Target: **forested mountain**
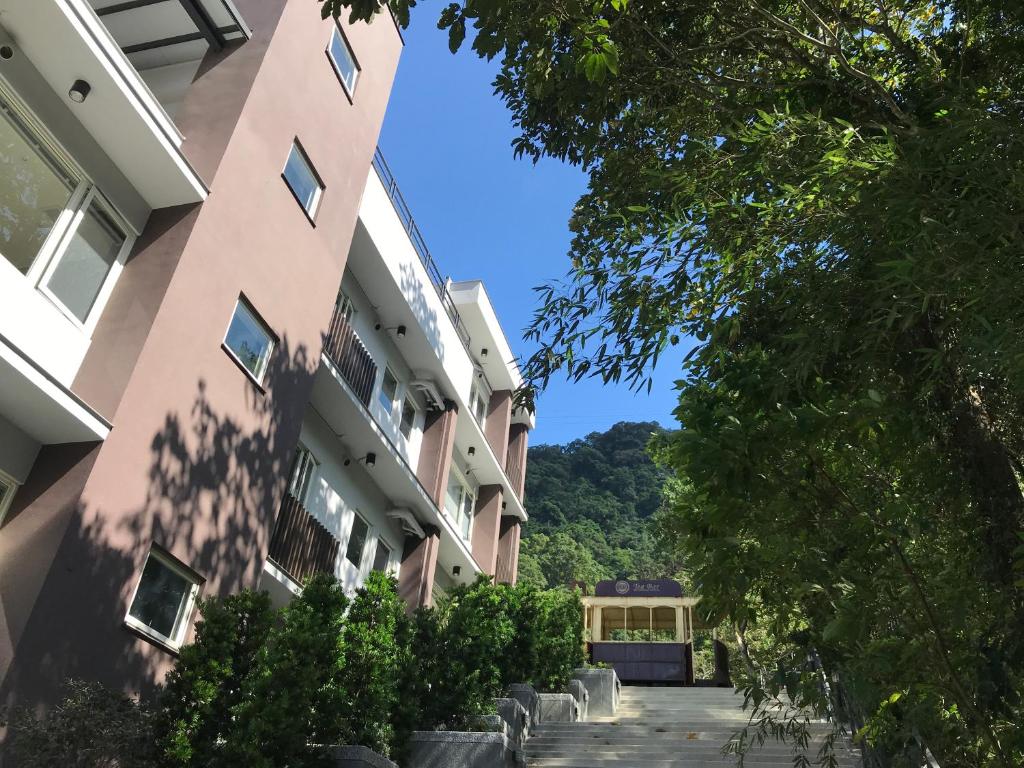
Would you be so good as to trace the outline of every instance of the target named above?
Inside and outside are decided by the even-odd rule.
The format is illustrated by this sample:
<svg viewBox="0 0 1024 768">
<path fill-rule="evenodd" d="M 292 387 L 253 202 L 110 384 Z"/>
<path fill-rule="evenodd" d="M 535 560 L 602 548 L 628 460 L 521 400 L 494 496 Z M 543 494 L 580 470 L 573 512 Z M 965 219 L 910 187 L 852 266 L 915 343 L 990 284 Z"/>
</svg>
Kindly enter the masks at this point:
<svg viewBox="0 0 1024 768">
<path fill-rule="evenodd" d="M 582 580 L 592 585 L 598 579 L 671 576 L 678 569 L 659 554 L 649 530 L 649 520 L 659 507 L 666 474 L 651 461 L 645 447 L 654 434 L 666 431 L 655 422 L 620 422 L 604 433 L 595 432 L 565 445 L 538 445 L 529 449 L 526 482 L 526 502 L 531 518 L 524 528 L 520 562 L 520 579 L 548 587 Z"/>
</svg>

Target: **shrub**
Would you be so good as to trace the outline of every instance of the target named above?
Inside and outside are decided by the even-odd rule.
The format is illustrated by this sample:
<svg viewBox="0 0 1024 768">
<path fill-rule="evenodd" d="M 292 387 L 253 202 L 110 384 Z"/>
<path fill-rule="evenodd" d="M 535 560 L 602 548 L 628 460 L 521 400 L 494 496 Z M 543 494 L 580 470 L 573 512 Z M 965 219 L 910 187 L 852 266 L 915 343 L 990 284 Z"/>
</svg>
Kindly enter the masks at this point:
<svg viewBox="0 0 1024 768">
<path fill-rule="evenodd" d="M 200 765 L 213 767 L 223 765 L 223 745 L 232 724 L 234 710 L 241 702 L 243 684 L 248 678 L 273 626 L 275 614 L 266 592 L 245 591 L 236 595 L 202 601 L 199 606 L 202 620 L 197 623 L 194 643 L 182 648 L 176 666 L 167 676 L 165 689 L 160 699 L 161 707 L 160 720 L 162 752 L 171 765 Z"/>
<path fill-rule="evenodd" d="M 563 589 L 536 591 L 532 598 L 539 602 L 539 621 L 535 625 L 523 625 L 520 632 L 533 635 L 536 646 L 536 664 L 528 680 L 536 688 L 543 691 L 560 691 L 564 690 L 574 670 L 583 665 L 585 658 L 583 642 L 584 622 L 584 609 L 578 590 Z"/>
<path fill-rule="evenodd" d="M 230 765 L 243 765 L 249 768 L 305 768 L 324 764 L 326 756 L 324 747 L 341 743 L 345 729 L 343 714 L 347 693 L 344 664 L 344 619 L 349 603 L 339 582 L 328 575 L 316 575 L 309 580 L 301 593 L 280 614 L 281 620 L 272 630 L 243 686 L 241 702 L 233 709 L 235 720 L 224 746 L 224 754 Z"/>
<path fill-rule="evenodd" d="M 154 717 L 150 708 L 94 682 L 71 680 L 65 684 L 63 699 L 41 720 L 29 708 L 20 708 L 14 711 L 9 721 L 8 748 L 14 763 L 22 768 L 51 768 L 58 765 L 67 768 L 157 768 L 159 752 L 154 734 Z"/>
<path fill-rule="evenodd" d="M 347 671 L 348 693 L 340 711 L 345 725 L 343 743 L 365 745 L 386 757 L 402 752 L 413 728 L 403 697 L 408 685 L 407 679 L 413 666 L 412 647 L 412 623 L 406 613 L 404 602 L 398 596 L 396 579 L 380 572 L 372 572 L 353 600 L 346 618 L 344 635 L 343 666 Z"/>
</svg>

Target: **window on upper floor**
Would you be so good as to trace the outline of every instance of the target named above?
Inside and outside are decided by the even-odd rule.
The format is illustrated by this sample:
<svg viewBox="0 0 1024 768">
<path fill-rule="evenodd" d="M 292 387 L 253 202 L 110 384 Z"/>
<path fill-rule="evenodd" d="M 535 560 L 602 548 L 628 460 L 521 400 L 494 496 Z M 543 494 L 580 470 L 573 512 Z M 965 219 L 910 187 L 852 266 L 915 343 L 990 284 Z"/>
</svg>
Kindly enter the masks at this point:
<svg viewBox="0 0 1024 768">
<path fill-rule="evenodd" d="M 179 648 L 185 639 L 199 587 L 199 579 L 190 570 L 166 553 L 153 549 L 149 554 L 125 620 L 127 624 L 142 633 L 173 649 Z"/>
<path fill-rule="evenodd" d="M 244 298 L 239 297 L 223 343 L 231 355 L 251 376 L 258 385 L 262 383 L 275 342 L 273 334 Z"/>
<path fill-rule="evenodd" d="M 346 559 L 358 569 L 361 569 L 369 531 L 369 524 L 358 512 L 354 512 L 352 527 L 346 549 Z"/>
<path fill-rule="evenodd" d="M 301 503 L 306 504 L 309 491 L 316 473 L 319 463 L 309 449 L 300 442 L 296 450 L 288 492 Z"/>
<path fill-rule="evenodd" d="M 3 523 L 7 512 L 10 507 L 17 486 L 14 480 L 0 470 L 0 527 Z"/>
<path fill-rule="evenodd" d="M 305 152 L 296 139 L 292 146 L 282 175 L 291 191 L 310 219 L 314 220 L 325 187 Z"/>
<path fill-rule="evenodd" d="M 378 537 L 373 565 L 373 570 L 387 573 L 391 572 L 392 548 L 382 539 Z"/>
<path fill-rule="evenodd" d="M 117 213 L 85 175 L 32 118 L 0 89 L 0 255 L 33 283 L 71 320 L 89 331 L 94 324 L 134 239 Z"/>
<path fill-rule="evenodd" d="M 470 535 L 475 504 L 475 492 L 460 471 L 453 465 L 450 470 L 445 500 L 445 510 L 456 524 L 464 538 L 468 540 Z"/>
<path fill-rule="evenodd" d="M 470 404 L 470 409 L 481 428 L 485 425 L 490 396 L 490 391 L 482 375 L 475 378 L 471 391 Z"/>
<path fill-rule="evenodd" d="M 401 433 L 407 440 L 411 438 L 419 412 L 417 407 L 410 395 L 406 395 L 403 401 L 400 428 Z"/>
<path fill-rule="evenodd" d="M 379 401 L 385 413 L 389 418 L 393 412 L 397 398 L 398 388 L 398 380 L 389 367 L 385 367 L 383 372 L 381 386 L 379 394 Z"/>
<path fill-rule="evenodd" d="M 338 296 L 336 300 L 336 313 L 350 323 L 356 312 L 354 305 L 351 299 L 343 290 L 339 290 Z"/>
<path fill-rule="evenodd" d="M 331 39 L 327 49 L 328 56 L 349 98 L 353 98 L 360 71 L 359 67 L 351 48 L 344 34 L 337 24 L 333 29 Z"/>
</svg>

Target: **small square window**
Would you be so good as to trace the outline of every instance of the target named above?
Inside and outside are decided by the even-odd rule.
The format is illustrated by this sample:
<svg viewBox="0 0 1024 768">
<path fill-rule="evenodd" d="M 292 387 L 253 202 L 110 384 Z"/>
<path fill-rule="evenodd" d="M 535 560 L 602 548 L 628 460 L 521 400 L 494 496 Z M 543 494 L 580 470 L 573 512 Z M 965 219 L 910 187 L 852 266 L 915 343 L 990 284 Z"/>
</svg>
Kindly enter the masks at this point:
<svg viewBox="0 0 1024 768">
<path fill-rule="evenodd" d="M 410 438 L 414 427 L 417 414 L 417 408 L 411 400 L 407 396 L 403 402 L 400 429 L 401 433 L 406 439 Z"/>
<path fill-rule="evenodd" d="M 198 579 L 189 571 L 168 555 L 154 549 L 150 553 L 135 592 L 126 620 L 128 625 L 172 648 L 179 648 L 186 634 L 198 591 Z"/>
<path fill-rule="evenodd" d="M 296 199 L 303 208 L 311 220 L 314 218 L 323 192 L 324 186 L 305 153 L 297 141 L 292 145 L 283 174 L 285 180 Z"/>
<path fill-rule="evenodd" d="M 382 379 L 381 389 L 379 395 L 379 400 L 384 409 L 386 414 L 391 415 L 397 395 L 398 383 L 397 379 L 389 368 L 385 367 Z"/>
<path fill-rule="evenodd" d="M 363 554 L 369 531 L 369 524 L 357 513 L 355 513 L 352 528 L 346 550 L 346 558 L 354 565 L 358 568 L 361 568 Z"/>
<path fill-rule="evenodd" d="M 262 383 L 269 359 L 274 347 L 274 336 L 241 297 L 237 303 L 223 344 L 243 368 L 249 372 L 257 383 Z"/>
<path fill-rule="evenodd" d="M 335 26 L 333 30 L 327 53 L 337 74 L 350 98 L 353 97 L 359 73 L 359 67 L 347 40 L 339 27 Z"/>
</svg>

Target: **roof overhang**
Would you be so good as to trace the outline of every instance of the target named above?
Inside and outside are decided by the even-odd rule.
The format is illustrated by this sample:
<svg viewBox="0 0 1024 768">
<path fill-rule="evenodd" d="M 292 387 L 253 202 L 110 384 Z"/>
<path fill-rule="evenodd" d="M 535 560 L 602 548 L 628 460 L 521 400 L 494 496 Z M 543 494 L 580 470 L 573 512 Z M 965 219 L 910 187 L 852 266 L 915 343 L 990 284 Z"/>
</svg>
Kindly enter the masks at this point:
<svg viewBox="0 0 1024 768">
<path fill-rule="evenodd" d="M 40 444 L 52 444 L 101 441 L 109 435 L 111 425 L 72 393 L 30 360 L 4 338 L 0 336 L 0 414 Z"/>
<path fill-rule="evenodd" d="M 182 135 L 103 23 L 86 0 L 5 0 L 0 20 L 16 49 L 28 57 L 48 84 L 153 209 L 203 201 L 208 193 L 206 185 L 181 152 Z M 90 83 L 91 90 L 83 103 L 74 103 L 68 94 L 73 83 L 80 79 Z"/>
</svg>

